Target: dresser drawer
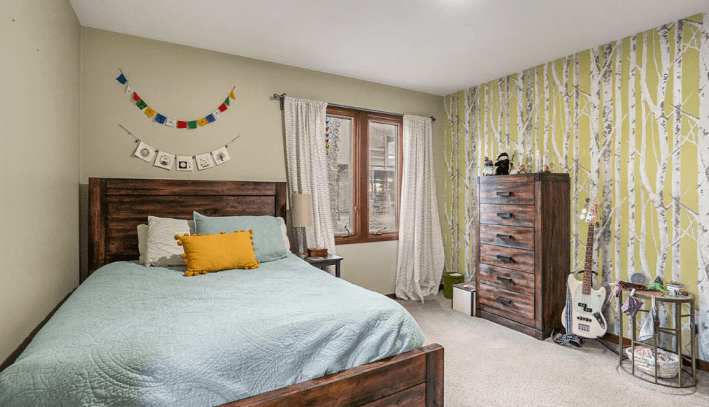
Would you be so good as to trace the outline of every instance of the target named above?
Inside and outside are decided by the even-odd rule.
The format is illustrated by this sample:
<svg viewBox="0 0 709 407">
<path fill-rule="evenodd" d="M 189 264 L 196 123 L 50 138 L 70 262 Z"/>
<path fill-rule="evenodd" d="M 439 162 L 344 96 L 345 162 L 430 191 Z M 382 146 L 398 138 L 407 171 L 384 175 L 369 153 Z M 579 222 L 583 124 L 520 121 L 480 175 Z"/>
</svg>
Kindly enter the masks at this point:
<svg viewBox="0 0 709 407">
<path fill-rule="evenodd" d="M 521 322 L 529 323 L 534 320 L 534 296 L 525 295 L 483 284 L 480 284 L 479 297 L 479 302 L 486 306 L 500 310 L 503 312 L 487 311 L 493 312 L 505 317 L 517 320 Z"/>
<path fill-rule="evenodd" d="M 499 266 L 506 268 L 532 273 L 534 272 L 534 252 L 520 249 L 481 244 L 480 247 L 480 263 Z"/>
<path fill-rule="evenodd" d="M 508 205 L 481 204 L 480 209 L 479 220 L 480 224 L 495 224 L 511 226 L 534 227 L 535 211 L 535 207 L 531 205 Z"/>
<path fill-rule="evenodd" d="M 497 183 L 486 183 L 480 184 L 479 197 L 479 203 L 506 204 L 525 204 L 534 205 L 534 192 L 535 188 L 534 183 L 520 182 L 501 182 Z"/>
<path fill-rule="evenodd" d="M 523 295 L 534 296 L 535 291 L 534 286 L 534 274 L 483 264 L 481 264 L 479 271 L 479 282 L 481 283 L 515 292 Z"/>
<path fill-rule="evenodd" d="M 495 225 L 480 225 L 480 243 L 484 244 L 509 247 L 530 250 L 534 250 L 534 228 L 519 227 Z"/>
</svg>

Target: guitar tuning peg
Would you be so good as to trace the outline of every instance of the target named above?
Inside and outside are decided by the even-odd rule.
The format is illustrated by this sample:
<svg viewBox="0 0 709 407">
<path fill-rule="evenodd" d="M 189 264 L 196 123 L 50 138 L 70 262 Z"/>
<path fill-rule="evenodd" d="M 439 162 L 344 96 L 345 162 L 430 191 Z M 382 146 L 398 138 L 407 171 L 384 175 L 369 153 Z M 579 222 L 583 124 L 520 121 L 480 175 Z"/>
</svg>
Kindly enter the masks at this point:
<svg viewBox="0 0 709 407">
<path fill-rule="evenodd" d="M 585 215 L 581 214 L 583 215 L 581 215 L 578 217 L 582 220 L 585 219 Z"/>
<path fill-rule="evenodd" d="M 583 209 L 582 209 L 581 213 L 583 214 L 587 213 L 587 209 L 585 208 Z"/>
</svg>

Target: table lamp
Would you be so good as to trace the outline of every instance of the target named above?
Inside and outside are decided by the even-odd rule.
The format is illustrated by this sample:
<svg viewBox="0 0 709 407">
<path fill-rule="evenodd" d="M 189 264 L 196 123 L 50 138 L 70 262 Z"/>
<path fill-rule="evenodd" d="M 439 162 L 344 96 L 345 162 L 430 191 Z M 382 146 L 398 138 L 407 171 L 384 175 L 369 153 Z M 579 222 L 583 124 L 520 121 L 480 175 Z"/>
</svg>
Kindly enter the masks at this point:
<svg viewBox="0 0 709 407">
<path fill-rule="evenodd" d="M 298 228 L 313 227 L 312 199 L 312 194 L 299 194 L 295 190 L 292 197 L 291 219 L 293 228 Z M 298 242 L 298 255 L 302 258 L 307 256 L 304 246 L 305 235 L 304 230 L 297 234 L 296 238 Z"/>
</svg>

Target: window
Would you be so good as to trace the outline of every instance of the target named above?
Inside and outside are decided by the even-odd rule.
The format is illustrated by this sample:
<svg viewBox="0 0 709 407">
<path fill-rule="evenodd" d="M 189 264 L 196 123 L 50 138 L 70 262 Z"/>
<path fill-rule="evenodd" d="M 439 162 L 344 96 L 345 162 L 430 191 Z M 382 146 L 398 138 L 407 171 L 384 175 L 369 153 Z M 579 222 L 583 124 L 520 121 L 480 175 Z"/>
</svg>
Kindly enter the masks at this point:
<svg viewBox="0 0 709 407">
<path fill-rule="evenodd" d="M 402 117 L 351 109 L 329 106 L 327 110 L 326 135 L 326 144 L 330 177 L 329 182 L 332 198 L 333 227 L 337 244 L 355 243 L 398 239 L 398 230 L 402 136 Z"/>
</svg>

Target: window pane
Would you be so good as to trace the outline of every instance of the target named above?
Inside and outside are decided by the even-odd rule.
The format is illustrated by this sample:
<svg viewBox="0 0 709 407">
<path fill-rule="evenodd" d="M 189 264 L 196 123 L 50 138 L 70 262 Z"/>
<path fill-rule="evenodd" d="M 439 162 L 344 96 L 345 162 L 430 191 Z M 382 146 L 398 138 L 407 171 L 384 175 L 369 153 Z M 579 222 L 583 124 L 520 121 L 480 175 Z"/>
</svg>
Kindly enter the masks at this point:
<svg viewBox="0 0 709 407">
<path fill-rule="evenodd" d="M 333 228 L 335 236 L 344 236 L 354 232 L 352 225 L 353 202 L 352 171 L 352 139 L 353 119 L 345 117 L 327 116 L 326 123 L 326 148 L 328 159 L 329 185 L 332 198 L 331 203 L 331 209 L 333 216 Z"/>
<path fill-rule="evenodd" d="M 369 223 L 370 233 L 374 233 L 378 230 L 385 228 L 386 231 L 396 231 L 398 227 L 398 137 L 398 125 L 369 122 L 369 129 Z"/>
</svg>

